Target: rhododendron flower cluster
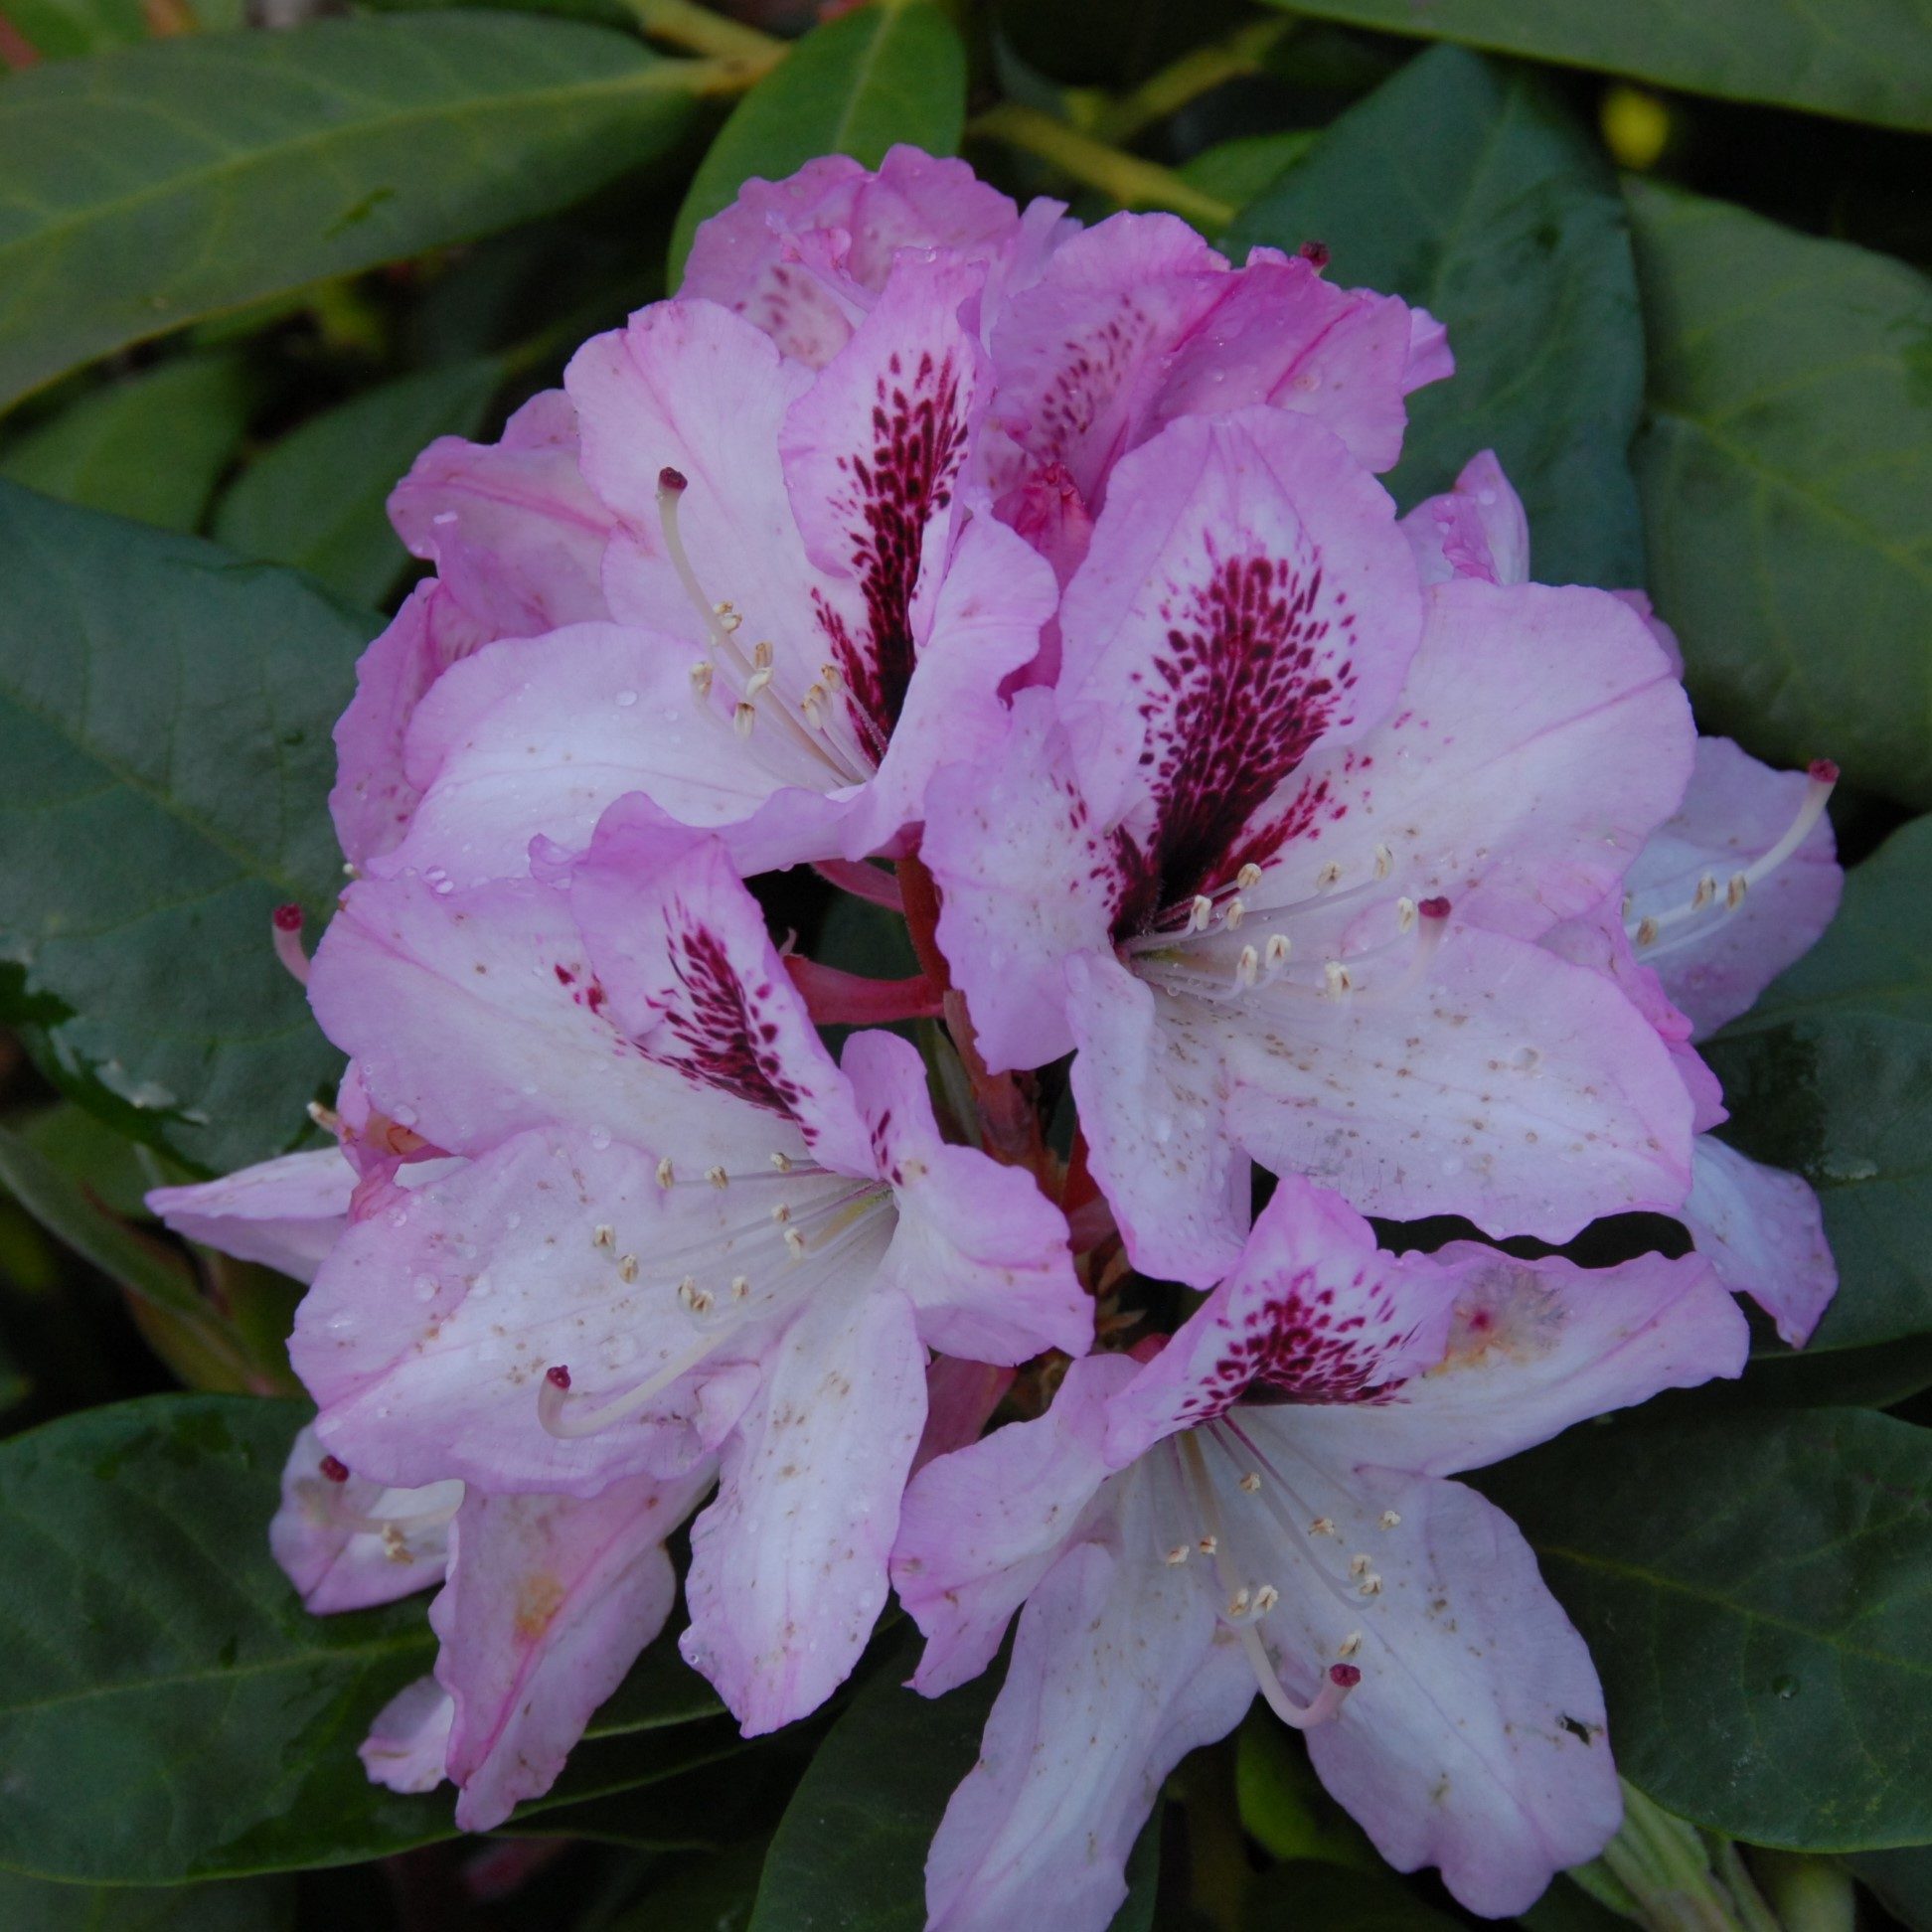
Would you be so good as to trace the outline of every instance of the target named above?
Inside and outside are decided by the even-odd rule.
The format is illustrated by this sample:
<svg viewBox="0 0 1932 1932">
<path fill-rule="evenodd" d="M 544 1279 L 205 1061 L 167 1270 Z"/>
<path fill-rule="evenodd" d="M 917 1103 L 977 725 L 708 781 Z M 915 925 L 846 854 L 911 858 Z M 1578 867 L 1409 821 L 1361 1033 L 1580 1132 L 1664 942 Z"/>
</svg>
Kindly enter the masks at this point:
<svg viewBox="0 0 1932 1932">
<path fill-rule="evenodd" d="M 818 1710 L 855 1668 L 892 1589 L 926 1639 L 913 1689 L 936 1695 L 1011 1655 L 978 1761 L 947 1809 L 926 1869 L 929 1924 L 958 1932 L 1016 1924 L 1041 1886 L 1069 1927 L 1105 1927 L 1124 1894 L 1123 1862 L 1170 1769 L 1263 1698 L 1392 1864 L 1434 1867 L 1475 1912 L 1513 1914 L 1617 1829 L 1612 1743 L 1592 1663 L 1511 1522 L 1455 1478 L 1593 1416 L 1743 1368 L 1748 1295 L 1799 1344 L 1835 1287 L 1810 1191 L 1713 1139 L 1723 1098 L 1695 1047 L 1819 935 L 1837 903 L 1826 765 L 1784 774 L 1694 730 L 1672 638 L 1640 593 L 1534 583 L 1524 508 L 1492 455 L 1403 516 L 1378 478 L 1400 455 L 1407 393 L 1453 372 L 1442 329 L 1395 298 L 1333 286 L 1320 247 L 1229 262 L 1172 217 L 1121 215 L 1084 231 L 1046 201 L 1021 212 L 958 164 L 896 149 L 876 174 L 834 158 L 744 194 L 699 233 L 683 291 L 596 340 L 489 445 L 433 444 L 392 500 L 397 530 L 432 569 L 364 659 L 332 803 L 352 879 L 312 962 L 278 941 L 349 1066 L 323 1150 L 153 1199 L 176 1229 L 309 1279 L 292 1357 L 319 1409 L 289 1464 L 273 1548 L 315 1612 L 435 1586 L 436 1673 L 383 1711 L 363 1751 L 372 1776 L 405 1790 L 455 1782 L 459 1824 L 485 1830 L 549 1786 L 597 1705 L 673 1616 L 681 1582 L 666 1541 L 689 1525 L 682 1649 L 750 1735 Z M 768 928 L 757 876 L 805 866 L 906 929 L 921 970 L 906 982 L 841 972 Z M 1592 1269 L 1549 1247 L 1630 1209 L 1682 1225 L 1668 1249 Z M 1370 1225 L 1448 1214 L 1471 1234 L 1431 1251 Z"/>
</svg>

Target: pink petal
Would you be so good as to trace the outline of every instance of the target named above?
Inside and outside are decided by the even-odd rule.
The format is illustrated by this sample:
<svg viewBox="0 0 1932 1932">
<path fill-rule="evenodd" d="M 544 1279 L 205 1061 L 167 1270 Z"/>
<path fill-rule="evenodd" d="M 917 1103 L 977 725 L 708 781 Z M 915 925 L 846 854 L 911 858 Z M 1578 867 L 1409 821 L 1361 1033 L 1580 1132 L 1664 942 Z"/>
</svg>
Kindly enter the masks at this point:
<svg viewBox="0 0 1932 1932">
<path fill-rule="evenodd" d="M 1669 998 L 1690 1017 L 1699 1039 L 1746 1011 L 1769 983 L 1812 947 L 1836 912 L 1843 886 L 1830 820 L 1822 816 L 1796 852 L 1750 888 L 1739 907 L 1725 911 L 1727 882 L 1776 845 L 1803 806 L 1811 781 L 1805 772 L 1775 770 L 1755 760 L 1727 738 L 1698 738 L 1695 767 L 1678 812 L 1658 831 L 1629 869 L 1630 923 L 1689 907 L 1703 876 L 1715 878 L 1718 899 L 1710 909 L 1665 931 L 1655 944 L 1639 947 L 1639 959 L 1659 972 Z"/>
<path fill-rule="evenodd" d="M 718 1499 L 694 1524 L 688 1592 L 692 1621 L 680 1644 L 685 1657 L 714 1683 L 749 1737 L 814 1711 L 849 1674 L 865 1647 L 887 1594 L 886 1562 L 897 1527 L 899 1502 L 925 1417 L 924 1358 L 909 1303 L 895 1291 L 854 1280 L 848 1292 L 822 1292 L 807 1304 L 767 1355 L 764 1386 L 725 1444 Z"/>
<path fill-rule="evenodd" d="M 324 1470 L 324 1449 L 312 1424 L 298 1433 L 282 1476 L 280 1505 L 268 1528 L 271 1550 L 310 1611 L 320 1614 L 350 1610 L 393 1601 L 442 1580 L 447 1562 L 448 1525 L 463 1494 L 460 1483 L 445 1482 L 414 1490 L 392 1490 L 334 1467 L 335 1481 Z"/>
<path fill-rule="evenodd" d="M 1074 952 L 1106 946 L 1115 887 L 1115 859 L 1105 829 L 1095 824 L 1066 765 L 1070 755 L 1048 692 L 1018 693 L 1007 737 L 997 753 L 979 764 L 943 769 L 929 785 L 921 856 L 943 891 L 937 940 L 969 1005 L 981 1053 L 994 1071 L 1043 1065 L 1068 1051 L 1073 1042 L 1064 1014 L 1063 961 Z"/>
<path fill-rule="evenodd" d="M 1492 450 L 1482 451 L 1465 465 L 1449 492 L 1423 500 L 1401 522 L 1413 548 L 1425 586 L 1461 577 L 1502 585 L 1527 583 L 1530 573 L 1530 533 L 1523 505 Z"/>
<path fill-rule="evenodd" d="M 915 1307 L 920 1338 L 933 1348 L 983 1362 L 1016 1366 L 1051 1348 L 1082 1355 L 1092 1342 L 1093 1308 L 1072 1267 L 1065 1219 L 1024 1170 L 1000 1165 L 974 1149 L 944 1144 L 934 1119 L 923 1062 L 911 1045 L 890 1034 L 864 1031 L 849 1039 L 842 1061 L 866 1115 L 880 1167 L 894 1189 L 899 1220 L 880 1277 L 898 1286 Z"/>
<path fill-rule="evenodd" d="M 145 1197 L 147 1207 L 178 1234 L 245 1261 L 259 1262 L 303 1282 L 310 1281 L 344 1226 L 357 1177 L 355 1169 L 337 1147 L 285 1156 L 207 1183 L 155 1189 Z"/>
<path fill-rule="evenodd" d="M 640 1652 L 660 1631 L 676 1599 L 676 1575 L 662 1545 L 712 1480 L 708 1467 L 667 1486 L 649 1479 L 619 1482 L 590 1500 L 535 1496 L 467 1498 L 455 1524 L 450 1581 L 429 1612 L 441 1645 L 435 1672 L 455 1707 L 446 1758 L 448 1775 L 460 1786 L 455 1823 L 465 1831 L 487 1831 L 502 1823 L 519 1802 L 548 1792 L 594 1711 L 617 1687 Z"/>
<path fill-rule="evenodd" d="M 444 1778 L 443 1762 L 454 1712 L 453 1702 L 432 1676 L 413 1681 L 381 1710 L 359 1752 L 370 1781 L 403 1794 L 420 1794 L 433 1790 Z"/>
<path fill-rule="evenodd" d="M 576 413 L 568 397 L 556 390 L 539 393 L 514 413 L 497 444 L 479 445 L 454 436 L 439 437 L 425 449 L 389 499 L 390 518 L 411 554 L 431 562 L 459 607 L 491 637 L 535 636 L 558 626 L 606 616 L 600 585 L 601 560 L 614 520 L 582 478 L 578 464 Z"/>
<path fill-rule="evenodd" d="M 1475 1243 L 1453 1243 L 1428 1260 L 1454 1301 L 1453 1320 L 1432 1364 L 1375 1407 L 1311 1409 L 1297 1421 L 1304 1447 L 1327 1458 L 1441 1476 L 1495 1462 L 1546 1440 L 1578 1421 L 1645 1401 L 1660 1391 L 1741 1373 L 1748 1350 L 1748 1326 L 1703 1259 L 1647 1255 L 1612 1268 L 1585 1270 L 1556 1257 L 1527 1262 Z"/>
<path fill-rule="evenodd" d="M 1758 1164 L 1709 1135 L 1700 1135 L 1693 1146 L 1692 1191 L 1678 1214 L 1725 1287 L 1751 1297 L 1775 1321 L 1780 1338 L 1795 1349 L 1806 1344 L 1838 1288 L 1838 1271 L 1825 1235 L 1818 1198 L 1800 1177 Z"/>
<path fill-rule="evenodd" d="M 927 1641 L 912 1684 L 925 1694 L 936 1695 L 978 1675 L 992 1662 L 1009 1621 L 1079 1527 L 1114 1465 L 1102 1454 L 1108 1400 L 1135 1377 L 1127 1358 L 1109 1354 L 1073 1362 L 1044 1417 L 1008 1426 L 921 1469 L 906 1490 L 892 1561 L 892 1585 Z"/>
<path fill-rule="evenodd" d="M 1034 1921 L 1042 1899 L 1051 1899 L 1053 1923 L 1067 1932 L 1105 1932 L 1126 1893 L 1124 1863 L 1169 1772 L 1188 1751 L 1228 1733 L 1253 1699 L 1254 1681 L 1238 1648 L 1221 1640 L 1212 1606 L 1191 1576 L 1151 1555 L 1151 1526 L 1137 1485 L 1124 1495 L 1117 1540 L 1079 1542 L 1054 1564 L 1024 1609 L 1007 1675 L 983 1736 L 979 1762 L 954 1794 L 932 1845 L 925 1871 L 928 1932 L 999 1932 Z"/>
</svg>

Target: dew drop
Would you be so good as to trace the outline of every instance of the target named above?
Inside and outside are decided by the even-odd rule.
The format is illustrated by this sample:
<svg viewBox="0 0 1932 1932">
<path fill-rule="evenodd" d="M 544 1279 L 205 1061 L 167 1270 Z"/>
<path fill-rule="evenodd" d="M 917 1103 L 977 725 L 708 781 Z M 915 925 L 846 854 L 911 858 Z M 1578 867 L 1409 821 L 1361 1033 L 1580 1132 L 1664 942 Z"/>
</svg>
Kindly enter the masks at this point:
<svg viewBox="0 0 1932 1932">
<path fill-rule="evenodd" d="M 599 1129 L 591 1132 L 588 1137 L 589 1144 L 593 1150 L 600 1152 L 607 1150 L 611 1144 L 611 1137 L 608 1132 Z"/>
<path fill-rule="evenodd" d="M 1771 1688 L 1773 1694 L 1781 1700 L 1789 1700 L 1797 1695 L 1799 1688 L 1797 1681 L 1789 1675 L 1780 1675 L 1772 1681 Z"/>
<path fill-rule="evenodd" d="M 616 694 L 615 703 L 619 708 L 628 708 L 634 706 L 638 700 L 638 693 L 631 689 L 625 689 Z"/>
</svg>

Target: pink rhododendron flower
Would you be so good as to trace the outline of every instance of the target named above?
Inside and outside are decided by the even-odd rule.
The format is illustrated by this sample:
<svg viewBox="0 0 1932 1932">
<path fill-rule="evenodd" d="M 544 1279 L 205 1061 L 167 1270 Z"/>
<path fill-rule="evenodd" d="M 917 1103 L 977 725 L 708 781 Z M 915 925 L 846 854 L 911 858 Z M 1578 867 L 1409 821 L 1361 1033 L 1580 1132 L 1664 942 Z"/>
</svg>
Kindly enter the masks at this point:
<svg viewBox="0 0 1932 1932">
<path fill-rule="evenodd" d="M 991 748 L 1005 720 L 998 686 L 1032 659 L 1055 595 L 1048 566 L 961 491 L 962 472 L 991 389 L 984 354 L 965 318 L 982 293 L 983 269 L 946 256 L 904 254 L 847 345 L 820 372 L 784 359 L 760 331 L 712 302 L 662 302 L 580 351 L 567 377 L 581 426 L 581 472 L 619 523 L 604 557 L 603 586 L 614 622 L 566 625 L 540 639 L 492 643 L 445 672 L 413 713 L 402 751 L 405 774 L 421 793 L 405 837 L 371 869 L 435 873 L 464 885 L 523 872 L 533 835 L 579 846 L 615 797 L 641 790 L 669 817 L 724 835 L 742 871 L 884 851 L 921 814 L 925 781 L 936 764 Z"/>
<path fill-rule="evenodd" d="M 994 758 L 941 772 L 930 789 L 922 854 L 946 896 L 938 933 L 992 1067 L 1036 1066 L 1077 1047 L 1072 1076 L 1093 1165 L 1140 1267 L 1202 1285 L 1230 1266 L 1245 1225 L 1249 1162 L 1328 1180 L 1364 1209 L 1397 1217 L 1455 1210 L 1494 1230 L 1565 1239 L 1595 1215 L 1637 1206 L 1676 1207 L 1688 1192 L 1690 1103 L 1667 1049 L 1618 990 L 1533 943 L 1560 919 L 1598 905 L 1684 791 L 1692 734 L 1682 691 L 1640 621 L 1605 592 L 1446 580 L 1424 591 L 1386 495 L 1319 423 L 1281 410 L 1251 409 L 1218 420 L 1183 419 L 1119 465 L 1088 556 L 1061 600 L 1064 664 L 1054 691 L 1021 693 L 1006 742 Z"/>
<path fill-rule="evenodd" d="M 840 1067 L 826 1053 L 723 849 L 626 806 L 609 814 L 588 854 L 554 883 L 525 879 L 458 893 L 409 877 L 352 887 L 314 962 L 315 1008 L 384 1111 L 465 1164 L 420 1188 L 372 1196 L 320 1271 L 299 1318 L 292 1359 L 321 1405 L 319 1439 L 358 1471 L 400 1486 L 457 1476 L 483 1490 L 593 1497 L 634 1476 L 673 1481 L 713 1453 L 722 1460 L 719 1498 L 696 1523 L 686 1649 L 751 1732 L 811 1710 L 851 1668 L 882 1604 L 898 1496 L 924 1423 L 926 1346 L 996 1364 L 1087 1345 L 1092 1313 L 1068 1262 L 1064 1221 L 1026 1175 L 939 1140 L 917 1054 L 889 1035 L 856 1035 Z"/>
<path fill-rule="evenodd" d="M 993 1932 L 1045 1894 L 1073 1929 L 1106 1927 L 1124 1894 L 1123 1860 L 1168 1772 L 1186 1751 L 1231 1730 L 1256 1694 L 1306 1735 L 1316 1771 L 1399 1870 L 1434 1863 L 1462 1902 L 1491 1916 L 1521 1912 L 1558 1869 L 1593 1857 L 1616 1828 L 1621 1809 L 1596 1679 L 1583 1645 L 1541 1583 L 1530 1551 L 1505 1516 L 1448 1475 L 1509 1456 L 1585 1417 L 1743 1368 L 1746 1326 L 1703 1262 L 1650 1257 L 1595 1274 L 1460 1243 L 1434 1256 L 1378 1254 L 1368 1226 L 1324 1191 L 1285 1181 L 1258 1221 L 1237 1267 L 1150 1363 L 1100 1356 L 1074 1363 L 1048 1413 L 929 1465 L 910 1487 L 893 1564 L 895 1586 L 929 1641 L 914 1684 L 933 1695 L 985 1669 L 1023 1602 L 1011 1663 L 973 1770 L 950 1803 L 926 1867 L 931 1932 Z"/>
<path fill-rule="evenodd" d="M 1717 1087 L 1689 1045 L 1746 1011 L 1771 980 L 1814 944 L 1836 911 L 1843 885 L 1825 806 L 1837 773 L 1826 763 L 1804 773 L 1775 771 L 1722 737 L 1699 737 L 1690 782 L 1674 814 L 1643 844 L 1618 889 L 1595 908 L 1552 929 L 1545 941 L 1565 958 L 1595 966 L 1621 986 L 1664 1038 L 1699 1104 L 1696 1126 L 1709 1129 L 1724 1118 Z M 1702 1131 L 1692 1149 L 1692 1188 L 1677 1211 L 1728 1286 L 1759 1301 L 1794 1347 L 1806 1341 L 1836 1291 L 1837 1278 L 1816 1199 L 1801 1178 L 1757 1165 Z M 1450 494 L 1426 501 L 1404 522 L 1428 581 L 1468 576 L 1500 584 L 1529 580 L 1529 532 L 1520 501 L 1492 454 L 1485 452 L 1468 464 Z M 1676 644 L 1637 591 L 1624 593 L 1677 661 Z"/>
</svg>

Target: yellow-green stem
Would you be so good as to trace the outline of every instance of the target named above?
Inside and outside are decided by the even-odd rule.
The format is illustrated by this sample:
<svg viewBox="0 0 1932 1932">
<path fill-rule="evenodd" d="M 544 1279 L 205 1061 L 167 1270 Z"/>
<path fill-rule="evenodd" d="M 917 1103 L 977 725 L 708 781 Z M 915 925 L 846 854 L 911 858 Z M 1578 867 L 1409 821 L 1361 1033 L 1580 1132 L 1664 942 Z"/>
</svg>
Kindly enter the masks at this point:
<svg viewBox="0 0 1932 1932">
<path fill-rule="evenodd" d="M 1198 97 L 1228 80 L 1260 72 L 1268 55 L 1297 29 L 1293 17 L 1279 17 L 1247 24 L 1221 40 L 1193 50 L 1096 114 L 1090 130 L 1094 138 L 1108 144 L 1124 143 L 1149 126 L 1170 117 Z"/>
<path fill-rule="evenodd" d="M 1236 211 L 1231 205 L 1199 190 L 1172 171 L 1092 139 L 1040 110 L 1009 101 L 982 114 L 968 124 L 968 133 L 1036 155 L 1075 180 L 1107 195 L 1123 207 L 1134 209 L 1160 208 L 1173 211 L 1211 235 L 1230 224 Z"/>
<path fill-rule="evenodd" d="M 689 52 L 743 63 L 754 69 L 753 80 L 777 64 L 787 50 L 787 43 L 689 0 L 625 0 L 645 34 Z"/>
</svg>

